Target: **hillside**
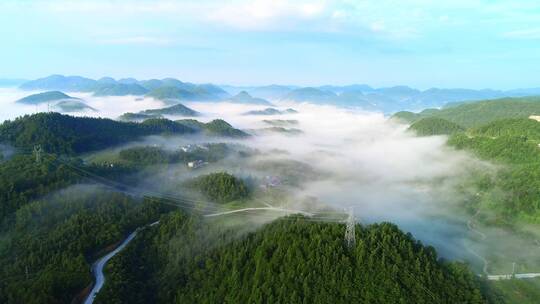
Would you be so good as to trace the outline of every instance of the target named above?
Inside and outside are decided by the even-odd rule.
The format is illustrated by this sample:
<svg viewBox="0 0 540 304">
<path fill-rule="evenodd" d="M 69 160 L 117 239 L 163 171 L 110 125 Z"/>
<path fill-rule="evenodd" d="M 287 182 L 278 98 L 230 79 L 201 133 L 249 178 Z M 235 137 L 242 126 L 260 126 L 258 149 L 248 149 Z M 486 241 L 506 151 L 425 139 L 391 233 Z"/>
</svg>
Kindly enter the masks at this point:
<svg viewBox="0 0 540 304">
<path fill-rule="evenodd" d="M 240 92 L 234 96 L 224 101 L 228 102 L 242 104 L 251 104 L 266 105 L 271 106 L 272 104 L 268 101 L 264 99 L 260 98 L 253 97 L 248 93 L 246 91 L 242 91 Z"/>
<path fill-rule="evenodd" d="M 323 303 L 487 303 L 477 278 L 463 264 L 440 262 L 433 248 L 425 247 L 393 225 L 385 223 L 368 226 L 356 225 L 356 245 L 349 250 L 343 238 L 345 226 L 340 223 L 316 223 L 300 217 L 290 217 L 276 221 L 242 237 L 234 237 L 234 233 L 222 227 L 211 227 L 203 221 L 177 212 L 163 217 L 159 225 L 144 232 L 128 249 L 113 259 L 107 269 L 110 278 L 97 300 L 124 303 L 142 302 L 153 303 Z M 162 262 L 159 258 L 174 257 L 174 262 Z M 203 244 L 215 244 L 212 249 Z M 182 231 L 183 235 L 178 235 L 178 228 Z"/>
<path fill-rule="evenodd" d="M 115 96 L 138 95 L 145 95 L 148 91 L 147 89 L 135 83 L 128 84 L 122 83 L 113 83 L 111 84 L 99 84 L 92 88 L 95 96 Z"/>
<path fill-rule="evenodd" d="M 236 177 L 226 172 L 218 172 L 200 176 L 188 182 L 189 185 L 203 193 L 209 200 L 221 203 L 225 203 L 236 200 L 246 198 L 249 194 L 249 189 L 242 179 Z"/>
<path fill-rule="evenodd" d="M 35 145 L 41 145 L 44 151 L 52 153 L 62 153 L 71 154 L 87 152 L 102 149 L 136 139 L 142 136 L 165 133 L 182 134 L 195 132 L 190 128 L 167 120 L 148 120 L 143 123 L 120 122 L 108 119 L 84 117 L 76 117 L 54 113 L 39 113 L 18 118 L 13 121 L 7 121 L 0 125 L 0 142 L 5 142 L 17 147 L 30 149 Z"/>
<path fill-rule="evenodd" d="M 160 115 L 150 115 L 138 113 L 135 113 L 127 112 L 118 117 L 118 120 L 123 121 L 130 122 L 128 121 L 134 122 L 138 122 L 153 118 L 164 118 Z"/>
<path fill-rule="evenodd" d="M 531 140 L 540 141 L 540 122 L 527 118 L 513 118 L 509 119 L 496 120 L 487 124 L 470 130 L 470 134 L 477 136 L 482 136 L 495 137 L 506 136 L 523 137 Z"/>
<path fill-rule="evenodd" d="M 220 136 L 238 138 L 248 137 L 248 134 L 238 129 L 236 129 L 224 120 L 218 119 L 212 121 L 207 123 L 200 122 L 196 120 L 192 119 L 175 120 L 179 123 L 189 127 L 199 132 L 202 132 L 207 135 L 212 136 Z"/>
<path fill-rule="evenodd" d="M 443 135 L 449 135 L 460 132 L 464 131 L 465 129 L 457 124 L 441 118 L 435 117 L 426 117 L 428 118 L 423 118 L 412 123 L 409 129 L 415 132 L 420 136 Z"/>
<path fill-rule="evenodd" d="M 198 112 L 185 106 L 182 104 L 177 104 L 172 106 L 164 108 L 158 109 L 151 109 L 139 112 L 139 114 L 148 115 L 167 115 L 188 116 L 197 116 L 201 114 Z"/>
<path fill-rule="evenodd" d="M 79 99 L 70 96 L 62 92 L 58 91 L 50 91 L 46 92 L 29 95 L 16 101 L 17 103 L 33 105 L 48 102 L 54 102 L 67 99 L 75 99 L 73 100 Z"/>
<path fill-rule="evenodd" d="M 487 100 L 460 104 L 440 109 L 427 109 L 417 114 L 405 111 L 396 113 L 393 117 L 397 119 L 401 119 L 411 123 L 421 118 L 430 117 L 436 117 L 441 118 L 465 127 L 477 127 L 491 122 L 496 120 L 510 118 L 526 118 L 532 115 L 536 115 L 540 114 L 540 97 L 525 97 L 521 98 L 508 98 L 492 100 Z"/>
<path fill-rule="evenodd" d="M 90 111 L 97 112 L 97 110 L 96 109 L 89 106 L 80 100 L 76 99 L 70 99 L 68 100 L 62 100 L 55 104 L 53 108 L 59 111 L 60 112 L 68 113 L 69 112 L 81 112 L 89 110 Z"/>
</svg>

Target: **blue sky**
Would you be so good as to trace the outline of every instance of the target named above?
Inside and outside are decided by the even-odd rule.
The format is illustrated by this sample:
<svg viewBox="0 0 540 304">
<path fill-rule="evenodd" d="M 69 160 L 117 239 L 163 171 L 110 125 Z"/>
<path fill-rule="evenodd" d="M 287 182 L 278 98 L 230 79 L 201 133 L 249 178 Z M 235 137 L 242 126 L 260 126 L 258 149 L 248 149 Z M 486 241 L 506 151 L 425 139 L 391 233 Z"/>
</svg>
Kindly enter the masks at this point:
<svg viewBox="0 0 540 304">
<path fill-rule="evenodd" d="M 70 0 L 1 0 L 0 5 L 0 78 L 35 78 L 55 73 L 99 78 L 103 76 L 149 78 L 176 77 L 185 81 L 254 85 L 271 83 L 306 85 L 363 83 L 378 86 L 404 84 L 419 88 L 438 87 L 499 88 L 540 87 L 540 0 L 509 1 L 465 0 L 443 1 L 411 0 L 342 1 L 264 0 L 253 1 L 107 0 L 84 1 Z"/>
</svg>

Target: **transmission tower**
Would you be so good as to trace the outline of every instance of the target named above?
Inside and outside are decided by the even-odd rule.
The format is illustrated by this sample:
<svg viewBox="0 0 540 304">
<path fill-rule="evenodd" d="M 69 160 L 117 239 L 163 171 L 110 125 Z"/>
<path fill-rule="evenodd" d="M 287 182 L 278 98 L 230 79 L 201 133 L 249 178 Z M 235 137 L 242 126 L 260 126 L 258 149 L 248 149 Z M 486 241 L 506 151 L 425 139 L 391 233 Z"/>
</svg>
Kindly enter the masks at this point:
<svg viewBox="0 0 540 304">
<path fill-rule="evenodd" d="M 349 208 L 348 213 L 348 217 L 346 223 L 345 239 L 348 247 L 350 248 L 354 247 L 356 243 L 355 232 L 355 220 L 352 208 Z"/>
<path fill-rule="evenodd" d="M 33 149 L 33 152 L 35 157 L 36 163 L 40 163 L 41 161 L 41 156 L 42 150 L 41 145 L 35 145 Z"/>
</svg>

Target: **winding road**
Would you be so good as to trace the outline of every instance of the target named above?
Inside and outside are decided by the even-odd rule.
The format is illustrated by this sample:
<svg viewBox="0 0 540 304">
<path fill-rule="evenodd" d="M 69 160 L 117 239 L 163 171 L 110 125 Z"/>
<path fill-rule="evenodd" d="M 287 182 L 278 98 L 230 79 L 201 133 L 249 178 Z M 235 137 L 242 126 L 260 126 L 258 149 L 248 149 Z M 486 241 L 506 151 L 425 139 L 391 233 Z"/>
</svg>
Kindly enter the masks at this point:
<svg viewBox="0 0 540 304">
<path fill-rule="evenodd" d="M 292 214 L 294 213 L 298 213 L 307 216 L 313 216 L 314 214 L 307 212 L 299 210 L 286 209 L 273 207 L 256 207 L 252 208 L 245 208 L 222 212 L 210 214 L 205 215 L 205 217 L 212 217 L 224 215 L 231 214 L 248 211 L 252 211 L 263 210 L 270 211 L 287 212 Z"/>
<path fill-rule="evenodd" d="M 114 256 L 126 247 L 127 244 L 132 240 L 133 240 L 136 235 L 138 230 L 133 231 L 118 247 L 109 253 L 97 260 L 92 266 L 92 272 L 95 277 L 95 283 L 91 291 L 85 300 L 83 304 L 92 304 L 96 295 L 104 285 L 105 279 L 103 272 L 103 269 L 106 263 Z"/>
<path fill-rule="evenodd" d="M 100 291 L 103 286 L 105 282 L 105 277 L 103 272 L 103 268 L 110 259 L 124 249 L 135 237 L 137 233 L 142 228 L 138 228 L 134 231 L 115 249 L 99 259 L 92 265 L 92 272 L 95 278 L 95 283 L 91 291 L 85 300 L 83 304 L 92 304 L 96 295 Z M 159 221 L 157 221 L 144 227 L 150 227 L 159 224 Z"/>
</svg>

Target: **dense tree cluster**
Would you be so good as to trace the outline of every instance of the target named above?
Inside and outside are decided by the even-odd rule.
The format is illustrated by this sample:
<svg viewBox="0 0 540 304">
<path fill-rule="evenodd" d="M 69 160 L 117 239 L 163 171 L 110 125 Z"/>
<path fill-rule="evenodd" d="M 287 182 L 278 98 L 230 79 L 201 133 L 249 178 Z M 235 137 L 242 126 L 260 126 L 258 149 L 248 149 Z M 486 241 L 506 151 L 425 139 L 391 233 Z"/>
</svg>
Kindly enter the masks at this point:
<svg viewBox="0 0 540 304">
<path fill-rule="evenodd" d="M 143 123 L 121 122 L 108 119 L 84 117 L 76 117 L 54 113 L 39 113 L 18 118 L 13 121 L 7 121 L 0 125 L 0 142 L 10 143 L 14 146 L 28 149 L 36 145 L 40 145 L 46 151 L 50 153 L 72 154 L 93 151 L 106 148 L 133 140 L 146 135 L 169 133 L 176 134 L 193 133 L 192 129 L 183 125 L 164 119 L 154 119 L 148 120 Z"/>
<path fill-rule="evenodd" d="M 464 131 L 464 128 L 459 125 L 441 118 L 433 117 L 427 117 L 414 122 L 408 129 L 415 131 L 417 135 L 421 136 L 442 135 L 449 135 L 460 132 Z"/>
<path fill-rule="evenodd" d="M 512 118 L 526 118 L 532 115 L 540 114 L 540 97 L 524 97 L 520 98 L 505 98 L 493 100 L 488 100 L 473 102 L 464 102 L 444 107 L 441 109 L 427 109 L 419 113 L 415 113 L 404 111 L 396 113 L 393 117 L 397 119 L 411 123 L 422 118 L 431 117 L 436 117 L 444 119 L 467 128 L 481 126 L 497 120 Z"/>
<path fill-rule="evenodd" d="M 497 120 L 482 126 L 470 130 L 471 135 L 475 136 L 498 137 L 504 136 L 505 137 L 520 137 L 529 140 L 540 141 L 540 123 L 534 119 L 524 118 L 517 118 L 513 119 L 505 119 Z"/>
<path fill-rule="evenodd" d="M 188 184 L 199 190 L 210 199 L 220 203 L 224 203 L 239 199 L 246 198 L 249 194 L 249 189 L 243 180 L 225 172 L 219 172 L 217 173 L 213 173 L 201 176 L 189 182 Z"/>
<path fill-rule="evenodd" d="M 477 278 L 464 265 L 455 263 L 450 264 L 439 260 L 433 248 L 425 247 L 410 236 L 401 232 L 394 224 L 382 224 L 356 227 L 356 247 L 348 248 L 343 239 L 344 225 L 337 223 L 315 223 L 301 217 L 290 217 L 267 225 L 257 231 L 239 238 L 224 238 L 223 234 L 214 232 L 215 241 L 210 242 L 200 235 L 208 236 L 210 230 L 197 220 L 175 213 L 162 218 L 159 226 L 147 231 L 126 250 L 112 260 L 107 273 L 110 279 L 98 299 L 98 303 L 318 303 L 486 303 Z"/>
<path fill-rule="evenodd" d="M 45 155 L 41 158 L 41 162 L 37 163 L 33 155 L 18 155 L 9 160 L 0 163 L 0 222 L 8 215 L 27 203 L 36 198 L 71 184 L 80 179 L 78 175 L 74 174 L 70 169 L 63 164 L 56 161 L 56 156 Z"/>
<path fill-rule="evenodd" d="M 488 207 L 496 211 L 499 217 L 498 221 L 505 224 L 509 224 L 517 217 L 533 222 L 540 222 L 540 151 L 536 143 L 528 141 L 526 137 L 521 135 L 511 136 L 506 135 L 499 137 L 481 136 L 469 137 L 463 134 L 457 134 L 449 139 L 449 144 L 459 149 L 466 149 L 481 158 L 494 161 L 502 165 L 495 177 L 480 177 L 477 181 L 473 181 L 484 195 L 475 198 L 485 201 Z"/>
<path fill-rule="evenodd" d="M 188 151 L 184 151 L 178 148 L 177 150 L 167 150 L 160 147 L 148 146 L 136 147 L 125 149 L 119 152 L 119 159 L 132 163 L 132 164 L 142 166 L 160 164 L 166 164 L 199 160 L 210 162 L 215 162 L 225 158 L 227 156 L 235 154 L 240 156 L 249 153 L 250 151 L 243 147 L 236 146 L 232 148 L 230 144 L 220 143 L 211 143 L 195 147 Z"/>
<path fill-rule="evenodd" d="M 44 151 L 51 153 L 66 154 L 78 154 L 106 148 L 137 139 L 143 136 L 159 134 L 164 135 L 190 134 L 196 132 L 203 132 L 208 135 L 214 136 L 237 137 L 244 137 L 249 136 L 242 131 L 234 128 L 224 120 L 214 120 L 206 124 L 195 121 L 172 121 L 167 119 L 157 118 L 148 119 L 141 123 L 116 121 L 108 119 L 85 117 L 77 117 L 55 113 L 39 113 L 18 118 L 13 121 L 7 121 L 0 125 L 0 142 L 7 143 L 19 148 L 30 149 L 36 145 L 41 145 Z"/>
</svg>

